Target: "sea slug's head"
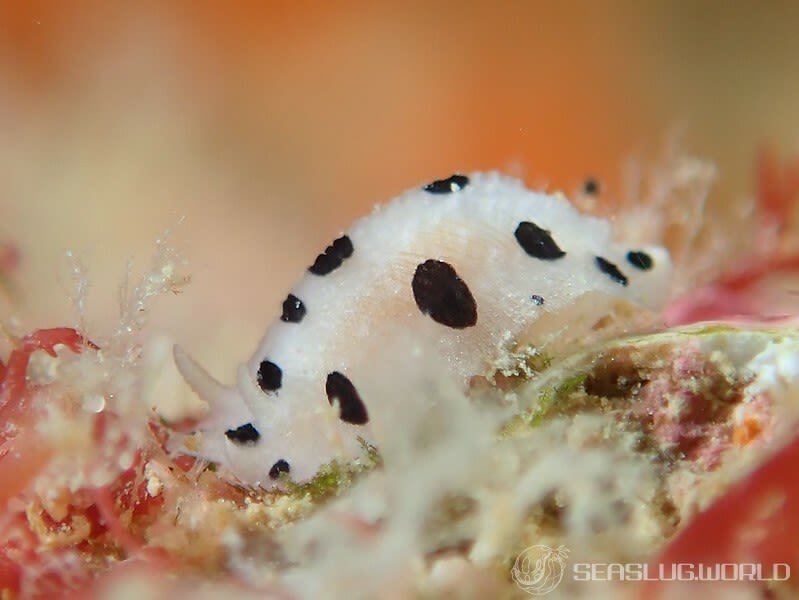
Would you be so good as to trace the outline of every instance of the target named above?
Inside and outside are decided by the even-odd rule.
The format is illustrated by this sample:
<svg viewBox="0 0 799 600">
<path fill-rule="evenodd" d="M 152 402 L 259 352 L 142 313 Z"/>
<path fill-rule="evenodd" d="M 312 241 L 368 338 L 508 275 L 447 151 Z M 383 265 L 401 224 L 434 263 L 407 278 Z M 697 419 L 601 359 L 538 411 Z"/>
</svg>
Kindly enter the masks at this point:
<svg viewBox="0 0 799 600">
<path fill-rule="evenodd" d="M 191 388 L 209 404 L 209 414 L 203 419 L 192 453 L 219 464 L 241 482 L 264 488 L 282 488 L 284 477 L 300 482 L 311 480 L 322 466 L 336 459 L 350 460 L 364 451 L 356 436 L 341 435 L 339 411 L 343 409 L 337 399 L 334 403 L 319 403 L 316 410 L 297 410 L 293 403 L 276 402 L 266 397 L 245 366 L 239 368 L 236 388 L 226 387 L 219 383 L 177 345 L 174 350 L 175 364 Z"/>
</svg>

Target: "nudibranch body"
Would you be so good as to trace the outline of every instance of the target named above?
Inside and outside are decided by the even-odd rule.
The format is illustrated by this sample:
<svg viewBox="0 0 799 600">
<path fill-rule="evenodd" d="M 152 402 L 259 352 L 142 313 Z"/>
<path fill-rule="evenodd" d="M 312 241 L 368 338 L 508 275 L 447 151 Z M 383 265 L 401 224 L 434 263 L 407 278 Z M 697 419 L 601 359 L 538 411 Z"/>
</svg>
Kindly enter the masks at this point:
<svg viewBox="0 0 799 600">
<path fill-rule="evenodd" d="M 498 351 L 523 342 L 537 344 L 566 325 L 589 332 L 592 326 L 621 305 L 658 311 L 667 301 L 671 268 L 668 253 L 661 247 L 626 247 L 613 241 L 610 222 L 580 213 L 565 197 L 530 191 L 519 181 L 493 172 L 457 175 L 408 191 L 356 222 L 321 253 L 283 300 L 281 313 L 269 327 L 253 357 L 239 369 L 236 388 L 228 388 L 214 381 L 178 347 L 175 353 L 177 365 L 193 389 L 211 405 L 208 417 L 201 423 L 197 454 L 220 464 L 244 484 L 267 488 L 279 486 L 284 472 L 298 483 L 312 478 L 320 466 L 334 459 L 352 459 L 362 453 L 363 440 L 379 445 L 370 428 L 370 412 L 380 399 L 364 393 L 362 383 L 371 377 L 369 355 L 388 339 L 387 331 L 402 331 L 443 359 L 450 375 L 467 386 L 472 375 L 489 375 Z"/>
</svg>

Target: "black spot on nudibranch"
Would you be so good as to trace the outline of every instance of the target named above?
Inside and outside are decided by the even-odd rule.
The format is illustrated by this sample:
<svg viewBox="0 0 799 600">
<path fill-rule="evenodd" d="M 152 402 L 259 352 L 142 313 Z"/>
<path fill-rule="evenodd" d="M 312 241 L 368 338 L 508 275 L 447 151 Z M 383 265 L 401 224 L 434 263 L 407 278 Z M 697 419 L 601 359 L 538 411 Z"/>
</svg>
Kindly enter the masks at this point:
<svg viewBox="0 0 799 600">
<path fill-rule="evenodd" d="M 542 228 L 531 222 L 524 221 L 519 224 L 514 234 L 518 243 L 527 254 L 533 257 L 543 260 L 555 260 L 565 256 L 566 253 L 559 247 L 552 237 L 549 231 Z"/>
<path fill-rule="evenodd" d="M 281 320 L 285 322 L 296 323 L 300 323 L 307 312 L 304 303 L 298 298 L 292 294 L 289 294 L 282 304 L 282 311 Z"/>
<path fill-rule="evenodd" d="M 545 301 L 545 300 L 542 296 L 537 294 L 533 294 L 530 299 L 534 302 L 533 303 L 539 306 L 543 305 Z"/>
<path fill-rule="evenodd" d="M 322 276 L 328 274 L 341 266 L 344 260 L 348 258 L 353 254 L 354 248 L 351 240 L 347 235 L 343 235 L 326 248 L 324 252 L 318 255 L 313 265 L 308 268 L 311 273 Z"/>
<path fill-rule="evenodd" d="M 461 329 L 473 326 L 477 323 L 477 307 L 476 302 L 468 286 L 458 275 L 453 267 L 446 262 L 430 259 L 417 266 L 412 281 L 412 290 L 417 305 L 422 313 L 429 315 L 433 320 L 443 325 L 456 329 Z"/>
<path fill-rule="evenodd" d="M 260 388 L 265 392 L 273 392 L 278 390 L 282 385 L 282 370 L 278 365 L 268 360 L 263 360 L 260 365 L 257 374 L 257 381 Z"/>
<path fill-rule="evenodd" d="M 247 423 L 236 428 L 225 431 L 225 436 L 233 442 L 240 445 L 245 445 L 252 446 L 259 440 L 260 434 L 256 428 L 251 423 Z"/>
<path fill-rule="evenodd" d="M 455 174 L 446 179 L 438 180 L 432 182 L 423 187 L 423 190 L 429 193 L 436 194 L 447 194 L 461 190 L 469 184 L 469 180 L 467 176 Z"/>
<path fill-rule="evenodd" d="M 594 196 L 598 195 L 600 191 L 600 185 L 599 181 L 592 177 L 588 177 L 583 183 L 583 192 L 585 195 Z"/>
<path fill-rule="evenodd" d="M 281 473 L 290 473 L 290 466 L 288 462 L 284 459 L 280 459 L 273 464 L 269 471 L 269 475 L 270 479 L 275 480 L 279 478 Z"/>
<path fill-rule="evenodd" d="M 624 286 L 628 286 L 628 279 L 618 268 L 615 264 L 597 255 L 595 259 L 596 264 L 600 271 L 609 276 L 611 280 Z"/>
<path fill-rule="evenodd" d="M 369 418 L 367 410 L 356 389 L 352 383 L 346 376 L 339 372 L 335 371 L 328 374 L 325 387 L 326 393 L 329 401 L 332 406 L 337 399 L 340 407 L 340 417 L 342 421 L 356 425 L 362 425 L 368 423 Z"/>
<path fill-rule="evenodd" d="M 655 263 L 652 258 L 648 253 L 641 251 L 629 251 L 626 256 L 627 261 L 633 266 L 640 270 L 646 271 L 651 269 Z"/>
</svg>

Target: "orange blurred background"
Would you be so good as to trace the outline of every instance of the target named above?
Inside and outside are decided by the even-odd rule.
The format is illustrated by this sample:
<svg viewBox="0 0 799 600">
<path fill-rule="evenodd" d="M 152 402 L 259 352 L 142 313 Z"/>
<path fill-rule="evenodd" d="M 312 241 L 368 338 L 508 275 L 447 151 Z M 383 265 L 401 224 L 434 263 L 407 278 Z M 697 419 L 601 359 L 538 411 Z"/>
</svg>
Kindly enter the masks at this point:
<svg viewBox="0 0 799 600">
<path fill-rule="evenodd" d="M 622 168 L 630 158 L 651 162 L 675 133 L 686 151 L 715 160 L 720 172 L 718 199 L 750 194 L 755 151 L 767 141 L 789 153 L 797 150 L 799 3 L 654 1 L 481 3 L 477 2 L 129 2 L 38 0 L 0 3 L 0 241 L 17 241 L 23 261 L 15 278 L 16 303 L 7 309 L 30 327 L 73 325 L 77 319 L 68 298 L 72 285 L 65 250 L 74 250 L 89 271 L 88 326 L 106 334 L 114 322 L 126 258 L 133 257 L 137 273 L 148 267 L 155 240 L 183 214 L 188 220 L 174 231 L 174 243 L 190 261 L 193 282 L 181 297 L 161 301 L 153 316 L 157 328 L 213 359 L 212 370 L 230 376 L 230 366 L 248 356 L 288 289 L 317 253 L 358 215 L 404 189 L 456 171 L 496 168 L 523 176 L 531 185 L 574 189 L 586 175 L 598 175 L 611 193 L 621 193 Z"/>
</svg>

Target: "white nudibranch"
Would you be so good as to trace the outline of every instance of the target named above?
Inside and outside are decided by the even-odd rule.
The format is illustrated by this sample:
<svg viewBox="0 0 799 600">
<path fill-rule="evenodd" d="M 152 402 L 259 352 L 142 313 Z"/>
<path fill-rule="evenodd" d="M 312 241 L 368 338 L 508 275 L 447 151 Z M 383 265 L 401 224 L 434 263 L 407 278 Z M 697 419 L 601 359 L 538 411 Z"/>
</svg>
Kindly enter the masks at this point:
<svg viewBox="0 0 799 600">
<path fill-rule="evenodd" d="M 590 333 L 592 326 L 622 305 L 658 312 L 668 298 L 671 268 L 668 252 L 659 246 L 627 248 L 613 241 L 611 227 L 607 220 L 581 214 L 565 197 L 527 190 L 520 181 L 493 172 L 468 175 L 456 175 L 407 192 L 354 223 L 349 232 L 335 240 L 317 258 L 283 301 L 281 316 L 271 324 L 251 360 L 239 369 L 236 388 L 227 388 L 213 379 L 180 348 L 175 348 L 175 363 L 193 390 L 211 406 L 208 416 L 199 424 L 196 454 L 219 464 L 242 483 L 267 488 L 280 487 L 283 472 L 296 482 L 310 481 L 320 467 L 334 459 L 354 459 L 363 452 L 363 439 L 380 447 L 370 428 L 370 411 L 379 398 L 367 397 L 361 384 L 370 377 L 369 353 L 375 351 L 387 328 L 413 334 L 446 362 L 448 374 L 466 386 L 473 375 L 490 375 L 499 348 L 509 342 L 544 343 L 543 335 L 558 335 L 564 323 Z"/>
</svg>

